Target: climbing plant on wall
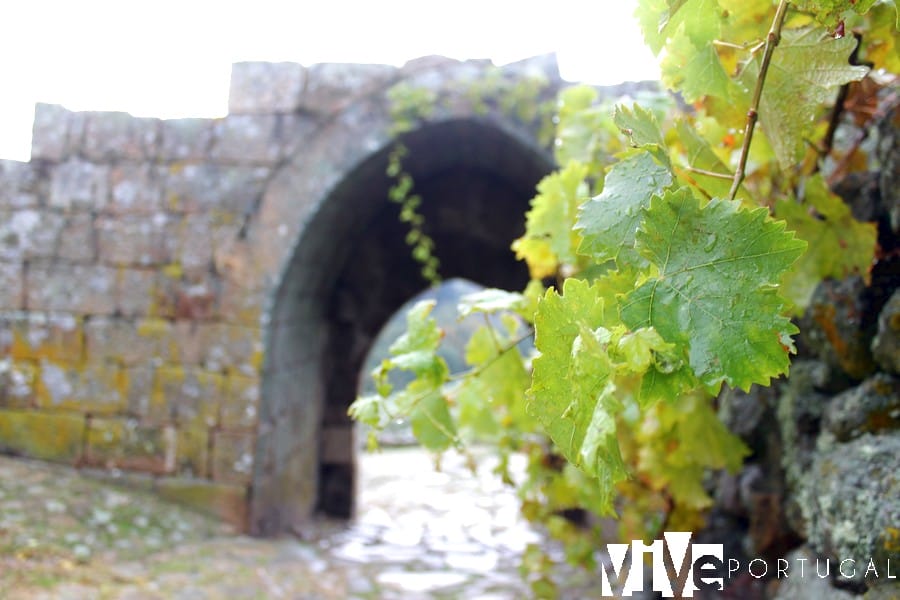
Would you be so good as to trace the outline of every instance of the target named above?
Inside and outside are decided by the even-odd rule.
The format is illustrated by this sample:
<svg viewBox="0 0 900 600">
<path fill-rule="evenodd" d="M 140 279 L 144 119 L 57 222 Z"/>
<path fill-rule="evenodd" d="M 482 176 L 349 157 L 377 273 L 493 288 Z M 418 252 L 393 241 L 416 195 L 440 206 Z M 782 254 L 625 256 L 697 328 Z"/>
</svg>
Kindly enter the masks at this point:
<svg viewBox="0 0 900 600">
<path fill-rule="evenodd" d="M 874 0 L 787 1 L 755 0 L 640 0 L 636 14 L 648 45 L 660 58 L 663 85 L 678 94 L 678 101 L 660 96 L 645 105 L 601 106 L 593 89 L 579 86 L 562 92 L 557 105 L 555 155 L 559 168 L 540 183 L 526 218 L 526 233 L 511 248 L 528 266 L 533 280 L 523 292 L 488 290 L 472 295 L 460 305 L 460 315 L 501 313 L 503 326 L 490 319 L 470 338 L 465 356 L 471 370 L 453 377 L 437 353 L 442 337 L 424 302 L 408 313 L 408 331 L 391 346 L 391 355 L 373 372 L 378 392 L 355 401 L 352 416 L 377 428 L 402 415 L 410 418 L 415 435 L 429 449 L 463 448 L 472 437 L 493 440 L 501 455 L 499 475 L 513 482 L 507 467 L 511 452 L 525 452 L 530 458 L 526 481 L 518 481 L 525 516 L 544 522 L 551 533 L 566 541 L 569 558 L 590 565 L 598 531 L 577 527 L 559 515 L 572 508 L 618 517 L 621 537 L 653 539 L 662 531 L 700 528 L 711 499 L 703 479 L 709 468 L 737 468 L 748 451 L 717 419 L 715 399 L 724 386 L 746 390 L 788 373 L 797 329 L 791 318 L 802 313 L 821 279 L 857 273 L 866 278 L 877 250 L 875 225 L 858 222 L 828 185 L 866 161 L 864 144 L 841 135 L 842 122 L 865 126 L 896 102 L 900 14 L 894 3 Z M 545 557 L 536 551 L 525 556 L 536 587 L 550 585 L 544 574 Z M 414 373 L 415 379 L 403 389 L 392 389 L 387 376 L 394 368 Z M 533 333 L 536 354 L 523 353 L 521 340 Z"/>
</svg>

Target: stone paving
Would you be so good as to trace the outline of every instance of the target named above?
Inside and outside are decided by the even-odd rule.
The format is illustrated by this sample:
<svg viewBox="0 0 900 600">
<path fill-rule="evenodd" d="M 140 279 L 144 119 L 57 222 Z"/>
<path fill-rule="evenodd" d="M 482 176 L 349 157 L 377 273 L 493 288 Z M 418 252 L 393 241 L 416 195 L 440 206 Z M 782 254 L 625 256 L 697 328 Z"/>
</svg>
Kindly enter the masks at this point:
<svg viewBox="0 0 900 600">
<path fill-rule="evenodd" d="M 266 541 L 233 534 L 219 523 L 162 501 L 148 493 L 124 489 L 83 477 L 70 469 L 8 458 L 0 458 L 0 597 L 14 599 L 147 598 L 262 598 L 359 599 L 478 598 L 483 600 L 527 597 L 528 589 L 519 572 L 519 558 L 527 544 L 543 539 L 519 517 L 516 496 L 490 473 L 490 461 L 483 461 L 474 477 L 460 455 L 445 455 L 441 471 L 434 470 L 431 457 L 419 449 L 408 448 L 363 455 L 359 517 L 350 526 L 325 522 L 305 540 L 289 537 Z M 571 573 L 566 596 L 585 598 L 586 582 Z"/>
</svg>

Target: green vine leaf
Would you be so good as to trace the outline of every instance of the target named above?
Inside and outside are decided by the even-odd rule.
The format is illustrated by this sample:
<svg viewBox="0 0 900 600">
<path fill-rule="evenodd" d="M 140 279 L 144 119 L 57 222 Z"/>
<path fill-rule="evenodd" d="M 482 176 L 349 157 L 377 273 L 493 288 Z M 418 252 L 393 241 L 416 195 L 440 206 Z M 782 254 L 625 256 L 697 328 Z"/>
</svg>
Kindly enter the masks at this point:
<svg viewBox="0 0 900 600">
<path fill-rule="evenodd" d="M 865 14 L 879 0 L 792 0 L 792 4 L 799 10 L 813 14 L 818 21 L 824 25 L 830 27 L 836 26 L 843 14 L 850 11 L 854 11 L 859 14 Z"/>
<path fill-rule="evenodd" d="M 540 303 L 535 320 L 535 344 L 541 355 L 534 361 L 532 385 L 529 391 L 528 412 L 536 417 L 568 460 L 598 480 L 605 510 L 611 511 L 614 484 L 627 476 L 617 443 L 615 417 L 623 408 L 615 396 L 611 376 L 613 370 L 605 346 L 609 339 L 609 331 L 604 328 L 607 313 L 598 284 L 591 285 L 581 280 L 566 279 L 562 296 L 551 288 Z"/>
<path fill-rule="evenodd" d="M 614 121 L 621 131 L 627 135 L 631 140 L 632 145 L 636 147 L 650 144 L 654 144 L 665 149 L 665 143 L 657 121 L 653 113 L 635 104 L 630 108 L 621 104 L 616 106 L 614 116 Z"/>
<path fill-rule="evenodd" d="M 656 273 L 622 300 L 621 317 L 630 328 L 654 327 L 667 342 L 678 344 L 686 351 L 689 365 L 701 383 L 714 392 L 722 382 L 747 390 L 752 383 L 767 384 L 771 378 L 787 372 L 789 364 L 790 336 L 798 330 L 784 314 L 786 302 L 777 294 L 777 285 L 784 273 L 803 253 L 807 243 L 785 232 L 785 223 L 772 221 L 764 208 L 753 210 L 740 209 L 740 203 L 714 199 L 704 207 L 685 187 L 652 199 L 636 236 L 638 250 L 656 268 Z"/>
<path fill-rule="evenodd" d="M 555 274 L 560 264 L 573 264 L 577 260 L 575 250 L 578 246 L 581 238 L 573 228 L 577 216 L 578 206 L 588 198 L 588 187 L 585 181 L 589 169 L 581 163 L 570 162 L 566 167 L 543 178 L 538 185 L 538 194 L 531 200 L 531 207 L 526 216 L 526 233 L 512 243 L 512 247 L 518 259 L 527 261 L 532 279 L 540 279 Z"/>
<path fill-rule="evenodd" d="M 798 237 L 809 242 L 809 250 L 787 274 L 783 283 L 783 293 L 801 309 L 805 309 L 818 283 L 826 277 L 842 278 L 855 273 L 863 276 L 868 285 L 870 278 L 870 271 L 877 243 L 877 227 L 872 223 L 861 223 L 853 217 L 849 208 L 840 197 L 830 191 L 821 175 L 817 174 L 806 181 L 803 204 L 790 200 L 779 200 L 775 206 L 775 213 L 779 218 L 787 220 L 789 226 L 797 232 Z"/>
<path fill-rule="evenodd" d="M 849 65 L 849 57 L 856 45 L 856 40 L 851 36 L 835 39 L 823 28 L 807 28 L 799 30 L 787 30 L 783 32 L 781 43 L 774 51 L 760 102 L 759 122 L 774 151 L 781 168 L 788 169 L 800 159 L 803 139 L 809 136 L 822 105 L 833 101 L 838 88 L 844 84 L 862 79 L 869 72 L 867 67 Z M 749 89 L 755 84 L 759 70 L 759 59 L 748 64 L 742 75 L 742 80 Z"/>
<path fill-rule="evenodd" d="M 627 154 L 611 168 L 606 177 L 602 193 L 591 200 L 582 205 L 576 226 L 583 238 L 578 252 L 589 256 L 599 263 L 615 260 L 617 265 L 633 264 L 643 262 L 634 249 L 634 234 L 642 215 L 642 209 L 648 206 L 653 195 L 662 193 L 673 181 L 667 158 L 659 152 L 641 149 Z"/>
</svg>

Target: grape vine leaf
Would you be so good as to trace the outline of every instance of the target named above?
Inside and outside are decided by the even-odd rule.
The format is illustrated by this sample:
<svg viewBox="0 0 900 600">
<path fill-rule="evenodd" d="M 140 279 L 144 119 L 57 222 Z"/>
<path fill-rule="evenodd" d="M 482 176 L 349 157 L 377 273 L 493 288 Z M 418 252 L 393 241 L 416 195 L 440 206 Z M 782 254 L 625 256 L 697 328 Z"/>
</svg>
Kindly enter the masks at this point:
<svg viewBox="0 0 900 600">
<path fill-rule="evenodd" d="M 675 128 L 679 138 L 686 152 L 689 167 L 707 172 L 729 175 L 729 169 L 715 153 L 707 141 L 698 133 L 697 129 L 682 119 L 675 122 Z M 691 171 L 683 176 L 709 197 L 728 197 L 731 185 L 731 179 L 710 176 Z"/>
<path fill-rule="evenodd" d="M 456 428 L 450 413 L 442 388 L 449 378 L 449 370 L 444 359 L 436 353 L 444 334 L 429 315 L 434 306 L 435 301 L 422 301 L 414 305 L 407 314 L 407 331 L 388 348 L 391 356 L 383 360 L 373 373 L 378 394 L 360 397 L 348 408 L 350 416 L 376 428 L 382 428 L 395 418 L 409 417 L 413 431 L 419 441 L 427 448 L 435 451 L 444 450 L 454 443 L 456 438 Z M 394 392 L 388 382 L 388 374 L 395 369 L 413 372 L 415 378 L 402 390 Z"/>
<path fill-rule="evenodd" d="M 828 27 L 835 27 L 841 18 L 842 14 L 848 11 L 854 11 L 859 14 L 864 14 L 879 0 L 792 0 L 792 4 L 799 10 L 813 14 L 817 21 Z"/>
<path fill-rule="evenodd" d="M 853 35 L 835 39 L 823 28 L 785 29 L 780 44 L 773 53 L 760 102 L 759 117 L 760 126 L 771 144 L 781 168 L 788 170 L 799 160 L 804 137 L 809 136 L 821 105 L 833 101 L 837 90 L 841 85 L 862 79 L 868 72 L 868 67 L 849 65 L 849 57 L 857 43 Z M 759 58 L 750 62 L 742 73 L 742 81 L 749 90 L 753 88 L 759 72 Z"/>
<path fill-rule="evenodd" d="M 681 92 L 685 101 L 693 103 L 707 96 L 714 96 L 725 99 L 729 98 L 730 80 L 713 45 L 695 46 L 684 33 L 679 33 L 670 39 L 666 49 L 666 54 L 660 64 L 661 79 L 668 88 Z"/>
<path fill-rule="evenodd" d="M 643 262 L 633 248 L 635 231 L 642 216 L 642 208 L 648 206 L 653 195 L 662 193 L 673 181 L 667 158 L 660 152 L 642 148 L 625 154 L 607 173 L 602 193 L 582 205 L 576 226 L 583 238 L 578 251 L 589 256 L 599 263 L 615 260 L 618 265 Z"/>
<path fill-rule="evenodd" d="M 701 383 L 714 392 L 722 382 L 747 390 L 752 383 L 767 384 L 771 378 L 787 372 L 789 365 L 788 351 L 793 347 L 790 336 L 798 330 L 784 314 L 786 302 L 777 294 L 777 285 L 784 272 L 797 260 L 806 247 L 806 243 L 785 230 L 785 223 L 771 220 L 765 208 L 753 210 L 741 209 L 739 202 L 714 199 L 703 207 L 687 188 L 678 188 L 652 200 L 636 235 L 637 249 L 658 271 L 621 301 L 621 318 L 631 328 L 654 327 L 666 341 L 686 348 L 689 365 Z"/>
<path fill-rule="evenodd" d="M 615 417 L 623 408 L 616 398 L 611 378 L 612 368 L 605 346 L 609 334 L 604 325 L 609 316 L 597 285 L 574 279 L 564 281 L 562 296 L 551 288 L 540 302 L 535 320 L 535 344 L 541 355 L 534 360 L 532 383 L 529 393 L 528 411 L 541 422 L 546 431 L 568 460 L 599 481 L 605 511 L 612 511 L 613 485 L 627 476 L 618 446 Z"/>
<path fill-rule="evenodd" d="M 861 274 L 869 284 L 870 272 L 877 243 L 877 229 L 874 223 L 861 223 L 853 217 L 849 208 L 840 197 L 830 191 L 821 175 L 818 174 L 806 180 L 803 204 L 790 200 L 779 200 L 774 207 L 778 218 L 785 219 L 798 236 L 808 242 L 809 250 L 787 274 L 782 285 L 783 293 L 801 309 L 805 309 L 818 283 L 825 277 L 843 278 L 852 273 Z"/>
<path fill-rule="evenodd" d="M 588 172 L 587 166 L 572 161 L 566 167 L 543 178 L 537 186 L 538 194 L 531 200 L 531 207 L 526 216 L 526 233 L 512 243 L 517 259 L 526 259 L 532 279 L 540 279 L 554 274 L 561 263 L 573 264 L 576 260 L 575 251 L 580 242 L 580 237 L 573 229 L 579 205 L 587 199 L 588 189 L 585 179 Z"/>
<path fill-rule="evenodd" d="M 621 131 L 629 136 L 634 147 L 650 144 L 654 144 L 665 149 L 665 144 L 661 130 L 655 116 L 650 111 L 643 108 L 635 103 L 632 108 L 622 105 L 617 105 L 614 114 L 614 121 Z"/>
</svg>

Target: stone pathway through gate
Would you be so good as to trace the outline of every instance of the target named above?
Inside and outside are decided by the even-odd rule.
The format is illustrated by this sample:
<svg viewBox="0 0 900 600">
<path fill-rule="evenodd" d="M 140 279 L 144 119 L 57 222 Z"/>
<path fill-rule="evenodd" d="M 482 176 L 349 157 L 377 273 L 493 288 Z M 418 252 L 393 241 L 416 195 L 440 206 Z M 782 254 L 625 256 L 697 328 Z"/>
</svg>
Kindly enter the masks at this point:
<svg viewBox="0 0 900 600">
<path fill-rule="evenodd" d="M 419 448 L 404 448 L 361 457 L 360 517 L 350 525 L 322 523 L 306 541 L 291 537 L 266 541 L 233 534 L 211 520 L 166 503 L 144 492 L 125 489 L 80 476 L 74 470 L 28 461 L 0 458 L 0 598 L 85 598 L 170 599 L 233 598 L 386 599 L 446 598 L 489 599 L 520 598 L 529 595 L 519 572 L 520 555 L 528 543 L 541 541 L 541 536 L 520 519 L 515 493 L 499 483 L 485 463 L 473 477 L 457 454 L 445 456 L 440 473 L 433 469 L 431 458 Z M 582 589 L 574 597 L 584 598 L 585 581 L 570 580 L 569 590 Z"/>
</svg>

